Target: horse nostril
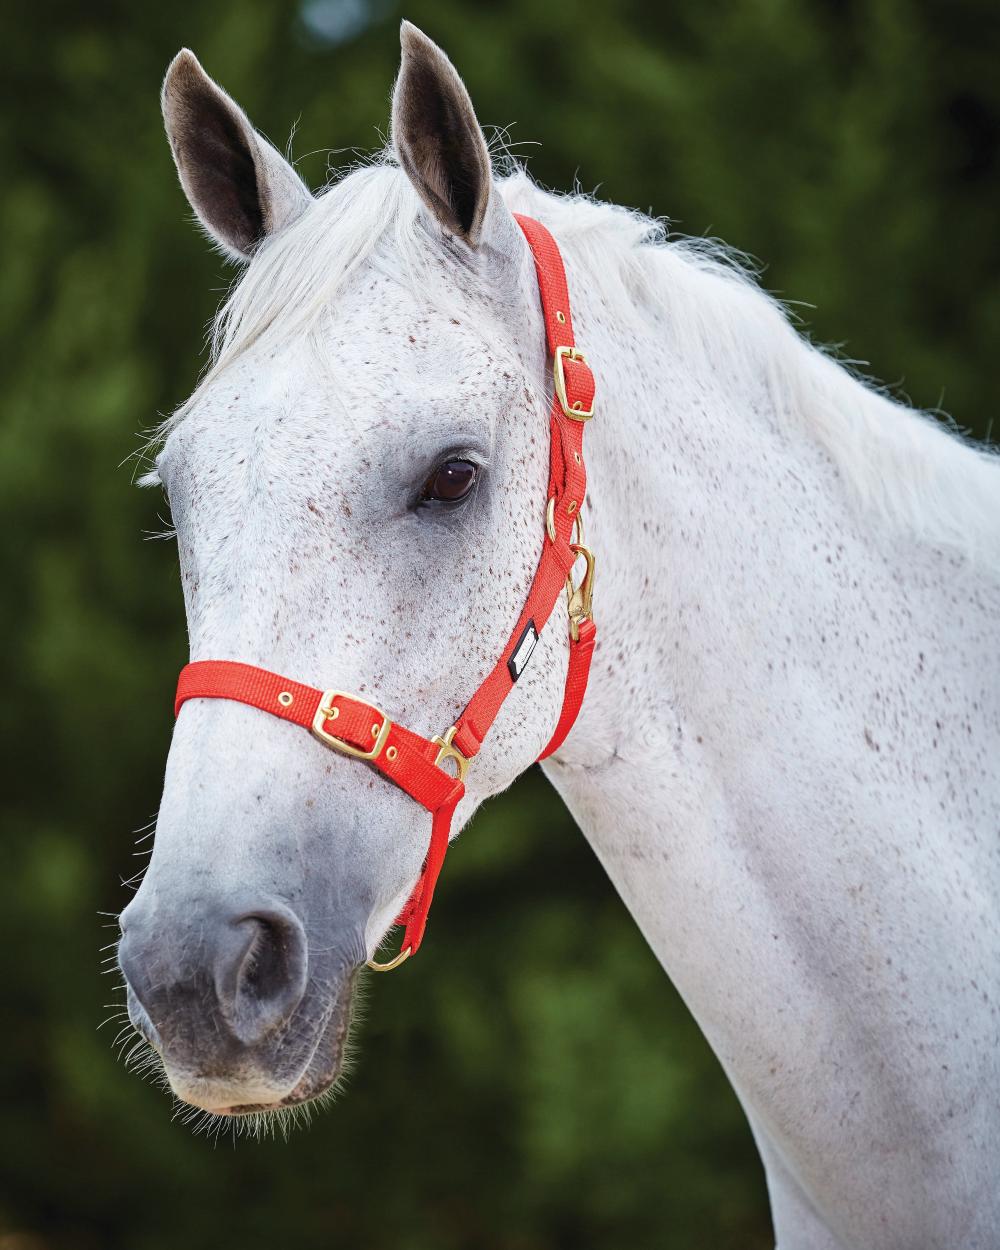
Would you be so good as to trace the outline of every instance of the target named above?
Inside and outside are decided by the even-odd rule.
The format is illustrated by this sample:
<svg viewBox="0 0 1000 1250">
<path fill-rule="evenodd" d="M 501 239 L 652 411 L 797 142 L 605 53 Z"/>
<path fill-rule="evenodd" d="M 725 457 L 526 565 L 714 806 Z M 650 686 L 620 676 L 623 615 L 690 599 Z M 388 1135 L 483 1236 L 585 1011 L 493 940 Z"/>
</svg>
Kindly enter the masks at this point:
<svg viewBox="0 0 1000 1250">
<path fill-rule="evenodd" d="M 244 1049 L 255 1046 L 290 1020 L 305 994 L 308 975 L 307 943 L 303 926 L 291 909 L 271 899 L 265 906 L 232 906 L 232 900 L 199 900 L 199 906 L 188 909 L 183 924 L 168 925 L 154 907 L 130 904 L 127 929 L 119 945 L 119 962 L 129 987 L 129 1012 L 136 1027 L 159 1048 L 180 1053 L 207 1031 L 212 1035 L 217 1056 L 229 1062 Z"/>
<path fill-rule="evenodd" d="M 237 980 L 237 995 L 260 1000 L 270 1000 L 280 996 L 286 992 L 289 980 L 293 978 L 300 955 L 294 929 L 285 921 L 253 915 L 237 923 L 253 935 L 240 964 Z"/>
<path fill-rule="evenodd" d="M 299 921 L 291 913 L 269 909 L 244 914 L 230 921 L 227 934 L 221 940 L 216 971 L 216 990 L 221 1011 L 235 1034 L 245 1045 L 257 1042 L 268 1032 L 286 1022 L 304 995 L 307 978 L 307 960 L 305 934 Z"/>
</svg>

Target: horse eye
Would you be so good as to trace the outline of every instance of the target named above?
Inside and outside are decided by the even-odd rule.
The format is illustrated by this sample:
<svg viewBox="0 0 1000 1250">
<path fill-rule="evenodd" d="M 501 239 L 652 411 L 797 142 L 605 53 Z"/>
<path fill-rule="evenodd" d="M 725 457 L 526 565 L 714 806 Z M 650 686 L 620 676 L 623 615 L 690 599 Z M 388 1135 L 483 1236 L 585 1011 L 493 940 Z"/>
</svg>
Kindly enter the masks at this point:
<svg viewBox="0 0 1000 1250">
<path fill-rule="evenodd" d="M 421 502 L 437 502 L 451 504 L 460 502 L 468 496 L 476 482 L 478 474 L 478 466 L 472 462 L 462 459 L 451 459 L 440 465 L 430 476 L 424 486 L 421 497 Z"/>
</svg>

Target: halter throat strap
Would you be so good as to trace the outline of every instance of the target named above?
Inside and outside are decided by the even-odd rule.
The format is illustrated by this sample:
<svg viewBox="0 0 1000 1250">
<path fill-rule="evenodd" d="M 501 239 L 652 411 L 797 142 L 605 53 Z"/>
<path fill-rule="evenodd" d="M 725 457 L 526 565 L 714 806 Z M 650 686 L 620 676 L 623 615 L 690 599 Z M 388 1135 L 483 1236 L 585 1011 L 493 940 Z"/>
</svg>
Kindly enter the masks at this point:
<svg viewBox="0 0 1000 1250">
<path fill-rule="evenodd" d="M 448 843 L 455 809 L 464 795 L 466 771 L 529 660 L 539 635 L 565 587 L 568 599 L 570 623 L 570 658 L 561 716 L 540 760 L 559 749 L 575 722 L 585 696 L 597 631 L 591 617 L 594 559 L 583 543 L 580 513 L 587 491 L 582 439 L 585 423 L 593 414 L 595 380 L 584 355 L 575 345 L 566 277 L 560 251 L 548 230 L 532 218 L 514 215 L 533 253 L 553 373 L 553 394 L 550 415 L 550 467 L 542 554 L 524 607 L 493 670 L 473 694 L 457 722 L 442 735 L 427 738 L 394 722 L 376 706 L 349 693 L 308 686 L 261 668 L 229 660 L 203 660 L 189 663 L 180 673 L 175 701 L 175 716 L 190 699 L 219 698 L 242 702 L 307 729 L 326 747 L 369 764 L 425 808 L 432 816 L 431 836 L 421 875 L 397 923 L 406 925 L 399 954 L 387 963 L 368 962 L 378 972 L 396 967 L 419 949 Z M 572 583 L 572 569 L 581 557 L 587 566 L 579 586 Z"/>
</svg>

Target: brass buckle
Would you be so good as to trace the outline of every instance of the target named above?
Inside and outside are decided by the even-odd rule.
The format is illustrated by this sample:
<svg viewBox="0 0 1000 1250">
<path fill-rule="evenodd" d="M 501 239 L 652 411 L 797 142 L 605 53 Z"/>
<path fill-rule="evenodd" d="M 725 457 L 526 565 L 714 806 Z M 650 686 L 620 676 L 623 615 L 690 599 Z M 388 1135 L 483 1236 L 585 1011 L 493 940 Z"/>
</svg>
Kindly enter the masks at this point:
<svg viewBox="0 0 1000 1250">
<path fill-rule="evenodd" d="M 443 736 L 435 736 L 430 740 L 440 748 L 434 761 L 436 767 L 441 768 L 443 760 L 450 759 L 455 761 L 457 768 L 457 779 L 464 784 L 470 761 L 453 744 L 453 740 L 457 731 L 457 726 L 451 726 Z"/>
<path fill-rule="evenodd" d="M 574 346 L 558 346 L 554 354 L 553 369 L 555 393 L 565 416 L 575 421 L 584 422 L 592 418 L 594 414 L 593 406 L 588 410 L 584 410 L 580 401 L 571 406 L 568 402 L 565 373 L 565 358 L 587 364 L 585 354 Z"/>
<path fill-rule="evenodd" d="M 379 757 L 384 747 L 392 727 L 392 720 L 373 704 L 366 704 L 382 724 L 373 726 L 374 744 L 370 750 L 366 751 L 352 745 L 324 728 L 326 720 L 335 720 L 339 714 L 339 709 L 334 706 L 334 700 L 338 697 L 350 698 L 357 702 L 365 702 L 348 693 L 337 690 L 327 690 L 323 694 L 312 723 L 311 732 L 326 745 L 348 756 L 367 761 L 373 761 Z"/>
<path fill-rule="evenodd" d="M 579 585 L 574 588 L 571 573 L 566 580 L 566 589 L 571 639 L 578 642 L 580 624 L 592 617 L 592 603 L 595 568 L 595 557 L 591 550 L 583 544 L 571 544 L 571 549 L 576 555 L 584 558 L 586 565 L 584 575 Z"/>
</svg>

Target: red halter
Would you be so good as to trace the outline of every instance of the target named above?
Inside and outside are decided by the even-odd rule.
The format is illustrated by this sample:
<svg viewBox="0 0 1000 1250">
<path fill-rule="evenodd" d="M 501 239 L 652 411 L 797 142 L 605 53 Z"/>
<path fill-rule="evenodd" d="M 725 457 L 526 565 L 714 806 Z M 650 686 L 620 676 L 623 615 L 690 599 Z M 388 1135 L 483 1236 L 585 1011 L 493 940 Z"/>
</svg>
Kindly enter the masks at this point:
<svg viewBox="0 0 1000 1250">
<path fill-rule="evenodd" d="M 222 698 L 243 702 L 308 729 L 327 746 L 372 765 L 432 814 L 431 838 L 421 876 L 397 923 L 406 925 L 400 953 L 386 964 L 369 963 L 376 971 L 395 968 L 420 947 L 437 879 L 448 847 L 453 812 L 463 796 L 466 771 L 526 664 L 564 586 L 567 590 L 570 621 L 570 659 L 561 717 L 540 759 L 557 751 L 575 722 L 586 691 L 596 632 L 590 613 L 595 560 L 583 543 L 580 510 L 585 499 L 586 475 L 582 451 L 584 423 L 593 415 L 594 378 L 584 356 L 575 346 L 565 273 L 559 249 L 548 230 L 534 219 L 516 215 L 535 260 L 549 352 L 553 358 L 554 390 L 550 418 L 550 469 L 544 547 L 526 603 L 496 666 L 475 692 L 457 722 L 441 736 L 426 738 L 397 724 L 374 705 L 344 692 L 314 688 L 244 663 L 211 660 L 189 663 L 180 673 L 175 703 L 175 716 L 189 698 Z M 571 572 L 579 556 L 586 560 L 586 571 L 578 588 L 572 586 Z M 455 773 L 446 770 L 449 760 L 455 764 Z"/>
</svg>

